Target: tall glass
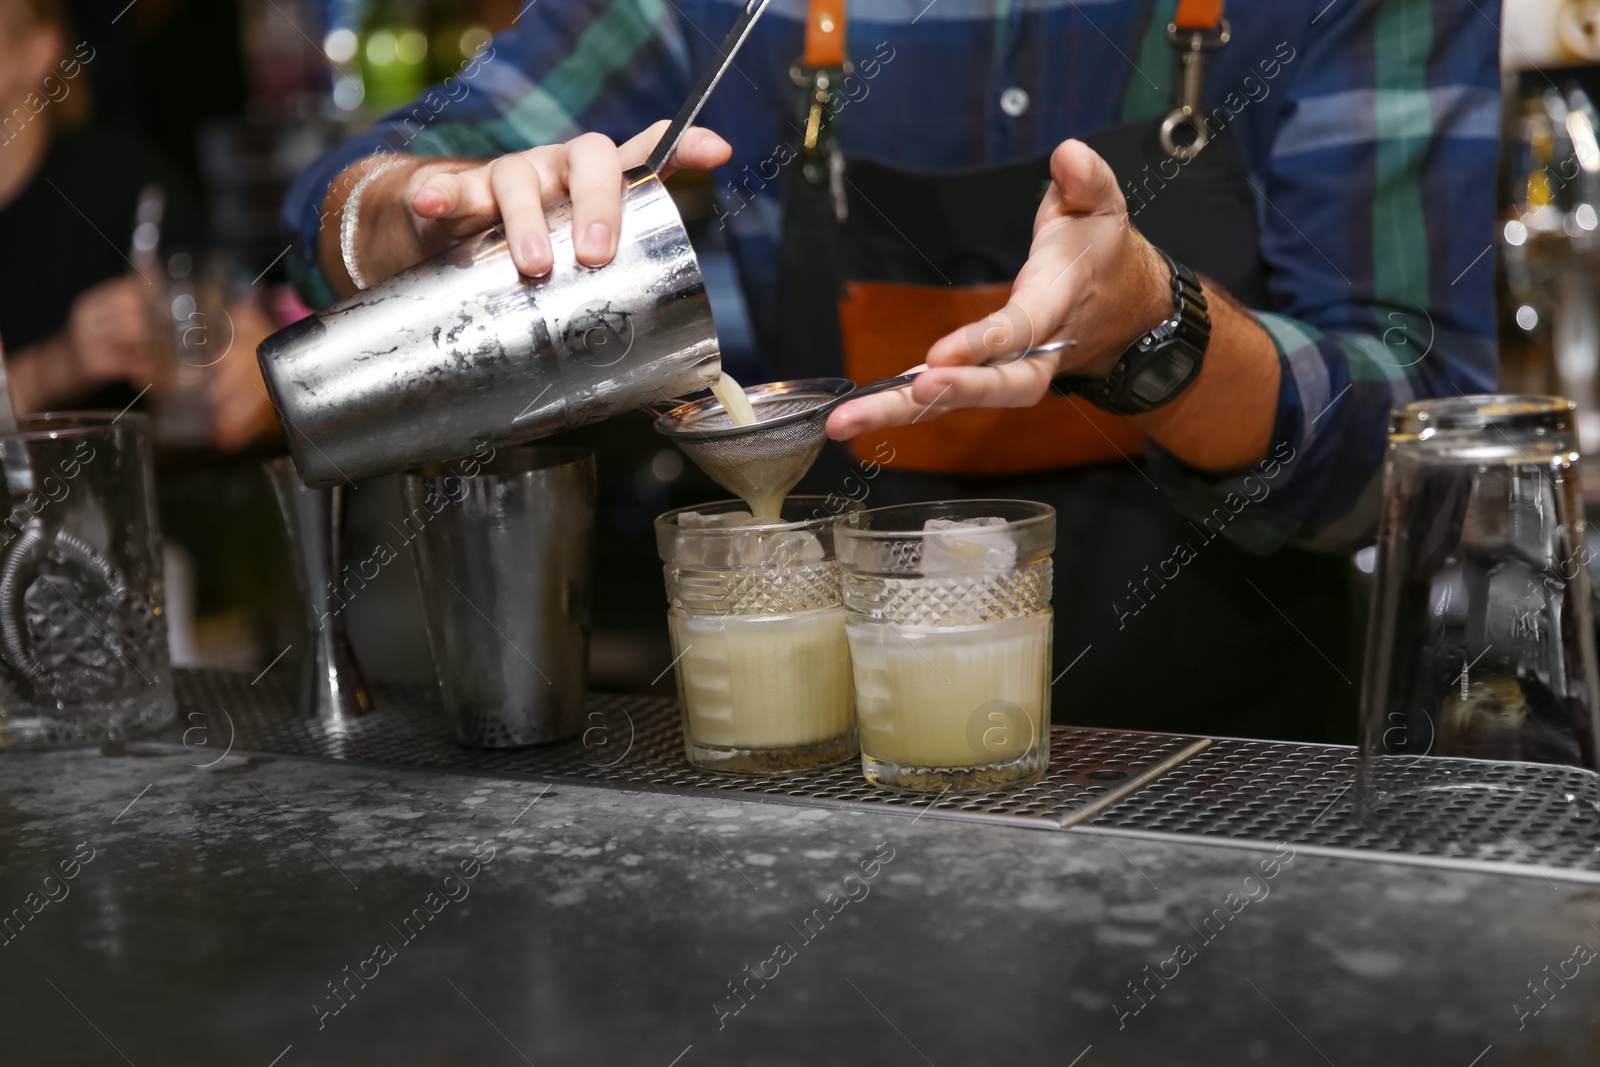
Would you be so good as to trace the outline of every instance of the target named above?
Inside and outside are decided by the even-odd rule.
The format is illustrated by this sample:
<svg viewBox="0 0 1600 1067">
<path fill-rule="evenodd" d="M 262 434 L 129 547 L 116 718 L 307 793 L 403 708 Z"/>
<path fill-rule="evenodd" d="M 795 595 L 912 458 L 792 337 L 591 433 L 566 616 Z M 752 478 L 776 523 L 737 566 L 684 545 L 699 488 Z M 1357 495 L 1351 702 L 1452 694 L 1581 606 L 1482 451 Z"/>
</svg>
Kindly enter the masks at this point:
<svg viewBox="0 0 1600 1067">
<path fill-rule="evenodd" d="M 1053 616 L 1050 605 L 1056 512 L 1047 505 L 1018 500 L 971 500 L 885 507 L 840 517 L 835 533 L 843 579 L 864 774 L 875 783 L 913 790 L 983 790 L 1040 776 L 1049 764 L 1050 676 Z"/>
<path fill-rule="evenodd" d="M 1554 397 L 1476 396 L 1414 403 L 1391 414 L 1376 567 L 1376 588 L 1369 629 L 1362 694 L 1361 794 L 1366 811 L 1393 794 L 1461 787 L 1423 755 L 1566 764 L 1600 771 L 1596 750 L 1600 712 L 1573 404 Z"/>
<path fill-rule="evenodd" d="M 796 771 L 847 760 L 857 752 L 853 695 L 838 568 L 833 555 L 833 518 L 819 497 L 794 496 L 786 500 L 777 523 L 753 523 L 743 501 L 726 501 L 671 511 L 656 519 L 657 541 L 665 572 L 669 621 L 688 761 L 707 770 L 760 774 Z"/>
<path fill-rule="evenodd" d="M 161 541 L 155 504 L 149 422 L 139 414 L 61 413 L 24 418 L 21 423 L 24 466 L 8 455 L 4 515 L 0 522 L 0 748 L 92 743 L 138 735 L 168 725 L 176 718 L 163 599 Z M 3 446 L 10 451 L 17 438 L 6 438 Z"/>
</svg>

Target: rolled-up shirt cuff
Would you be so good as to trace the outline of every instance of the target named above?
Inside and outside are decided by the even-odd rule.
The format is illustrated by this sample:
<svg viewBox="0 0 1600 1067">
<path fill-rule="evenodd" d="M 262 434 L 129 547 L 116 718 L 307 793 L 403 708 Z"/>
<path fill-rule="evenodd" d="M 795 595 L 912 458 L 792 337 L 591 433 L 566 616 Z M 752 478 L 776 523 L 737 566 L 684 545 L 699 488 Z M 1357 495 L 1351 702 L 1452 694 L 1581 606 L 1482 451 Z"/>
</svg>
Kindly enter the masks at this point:
<svg viewBox="0 0 1600 1067">
<path fill-rule="evenodd" d="M 318 310 L 335 302 L 336 297 L 329 280 L 319 264 L 319 242 L 323 227 L 339 225 L 339 218 L 325 214 L 323 206 L 333 182 L 352 164 L 375 153 L 397 151 L 393 138 L 375 131 L 341 144 L 298 173 L 286 197 L 280 223 L 291 244 L 287 264 L 290 281 L 308 306 Z"/>
</svg>

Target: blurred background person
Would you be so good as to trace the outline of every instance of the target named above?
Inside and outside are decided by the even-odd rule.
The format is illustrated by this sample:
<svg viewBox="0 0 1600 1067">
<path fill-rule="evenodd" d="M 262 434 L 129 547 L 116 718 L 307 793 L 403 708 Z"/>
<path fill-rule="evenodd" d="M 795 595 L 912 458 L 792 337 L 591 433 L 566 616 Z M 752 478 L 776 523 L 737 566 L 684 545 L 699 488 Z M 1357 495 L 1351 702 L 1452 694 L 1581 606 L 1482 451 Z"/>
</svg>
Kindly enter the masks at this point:
<svg viewBox="0 0 1600 1067">
<path fill-rule="evenodd" d="M 241 86 L 244 80 L 236 32 L 200 49 L 182 37 L 185 7 L 233 16 L 234 5 L 149 0 L 146 24 L 137 24 L 132 7 L 50 0 L 0 0 L 0 330 L 17 411 L 138 408 L 153 416 L 158 447 L 157 487 L 167 545 L 167 579 L 174 654 L 180 663 L 249 665 L 276 636 L 275 618 L 285 613 L 272 591 L 283 583 L 271 563 L 279 544 L 261 535 L 270 504 L 256 487 L 261 450 L 275 448 L 279 432 L 253 356 L 257 343 L 299 312 L 271 307 L 271 287 L 251 284 L 271 258 L 256 263 L 216 244 L 199 187 L 197 126 L 208 117 L 242 110 L 245 96 L 222 91 L 218 64 Z M 178 68 L 192 81 L 177 92 Z"/>
<path fill-rule="evenodd" d="M 182 172 L 131 128 L 92 121 L 91 70 L 102 51 L 70 31 L 67 16 L 59 0 L 0 0 L 0 336 L 6 343 L 14 403 L 24 413 L 63 407 L 125 407 L 151 388 L 174 384 L 185 363 L 205 365 L 197 383 L 211 412 L 207 427 L 189 441 L 233 450 L 275 429 L 252 350 L 275 326 L 256 301 L 222 298 L 208 316 L 192 293 L 182 299 L 206 239 L 200 206 Z M 239 349 L 244 358 L 218 356 L 224 344 Z M 159 219 L 140 219 L 141 209 L 148 214 L 159 199 Z"/>
</svg>

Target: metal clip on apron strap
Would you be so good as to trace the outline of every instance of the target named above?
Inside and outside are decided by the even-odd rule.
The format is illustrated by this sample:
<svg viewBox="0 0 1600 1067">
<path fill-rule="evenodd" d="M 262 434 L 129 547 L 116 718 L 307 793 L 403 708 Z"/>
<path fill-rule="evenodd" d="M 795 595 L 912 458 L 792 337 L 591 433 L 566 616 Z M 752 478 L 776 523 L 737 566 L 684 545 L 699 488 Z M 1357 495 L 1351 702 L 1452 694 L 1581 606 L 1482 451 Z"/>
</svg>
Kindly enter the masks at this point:
<svg viewBox="0 0 1600 1067">
<path fill-rule="evenodd" d="M 845 51 L 846 25 L 846 0 L 809 0 L 805 28 L 803 56 L 790 66 L 791 81 L 806 92 L 808 103 L 802 142 L 803 175 L 808 182 L 819 187 L 825 179 L 829 184 L 836 220 L 844 222 L 847 210 L 843 189 L 843 162 L 830 131 L 832 115 L 829 100 L 836 83 L 841 83 L 851 70 Z"/>
<path fill-rule="evenodd" d="M 845 54 L 846 0 L 809 0 L 805 31 L 803 56 L 790 66 L 791 79 L 799 87 L 809 91 L 809 106 L 803 144 L 808 158 L 821 155 L 824 131 L 831 116 L 828 106 L 829 93 L 835 78 L 842 79 L 850 70 Z"/>
<path fill-rule="evenodd" d="M 1224 0 L 1179 0 L 1174 19 L 1167 27 L 1168 41 L 1180 52 L 1182 64 L 1181 97 L 1177 107 L 1163 120 L 1159 135 L 1162 148 L 1173 158 L 1187 162 L 1203 149 L 1209 138 L 1200 114 L 1204 69 L 1204 53 L 1218 49 L 1227 44 L 1231 36 L 1230 26 L 1223 16 Z M 1185 125 L 1192 131 L 1191 139 L 1179 144 L 1174 134 Z"/>
</svg>

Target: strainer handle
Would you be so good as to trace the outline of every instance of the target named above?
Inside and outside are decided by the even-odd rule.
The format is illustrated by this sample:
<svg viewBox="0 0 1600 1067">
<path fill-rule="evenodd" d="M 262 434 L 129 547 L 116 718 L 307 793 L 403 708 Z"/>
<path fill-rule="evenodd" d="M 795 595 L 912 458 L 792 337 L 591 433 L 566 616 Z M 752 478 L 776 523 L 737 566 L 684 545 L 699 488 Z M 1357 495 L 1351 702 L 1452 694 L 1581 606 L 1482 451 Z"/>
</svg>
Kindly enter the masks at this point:
<svg viewBox="0 0 1600 1067">
<path fill-rule="evenodd" d="M 860 387 L 821 405 L 813 411 L 810 417 L 815 417 L 825 415 L 846 402 L 858 399 L 878 393 L 909 386 L 919 377 L 921 372 L 913 372 L 882 380 Z"/>
<path fill-rule="evenodd" d="M 914 371 L 863 386 L 821 405 L 813 412 L 813 416 L 824 415 L 846 402 L 886 391 L 905 387 L 913 383 L 922 371 Z M 986 361 L 982 366 L 1002 366 L 1024 359 L 1070 349 L 1077 346 L 1077 340 L 1063 340 L 1032 347 L 1020 353 L 1008 356 L 996 357 Z"/>
<path fill-rule="evenodd" d="M 843 397 L 831 402 L 835 404 L 851 399 L 855 399 L 878 393 L 909 386 L 920 376 L 921 372 L 913 372 L 882 380 L 860 387 Z"/>
</svg>

